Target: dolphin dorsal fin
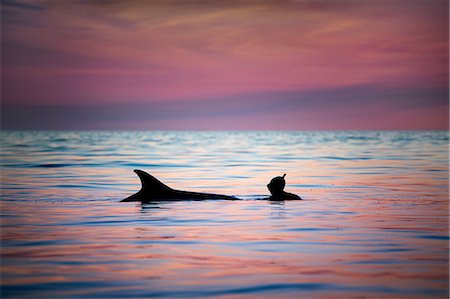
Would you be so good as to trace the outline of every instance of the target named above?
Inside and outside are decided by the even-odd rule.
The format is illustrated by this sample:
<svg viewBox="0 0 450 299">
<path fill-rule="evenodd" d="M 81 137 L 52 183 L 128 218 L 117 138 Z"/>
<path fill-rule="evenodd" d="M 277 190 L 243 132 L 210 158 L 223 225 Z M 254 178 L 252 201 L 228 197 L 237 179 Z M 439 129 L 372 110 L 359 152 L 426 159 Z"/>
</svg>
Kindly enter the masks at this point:
<svg viewBox="0 0 450 299">
<path fill-rule="evenodd" d="M 122 200 L 122 202 L 141 201 L 147 201 L 153 199 L 160 199 L 169 198 L 171 193 L 175 192 L 175 191 L 151 175 L 141 170 L 133 170 L 139 177 L 141 181 L 141 187 L 140 191 Z"/>
<path fill-rule="evenodd" d="M 173 191 L 172 189 L 151 175 L 141 170 L 136 169 L 134 171 L 139 177 L 141 181 L 141 192 L 143 192 L 146 194 L 150 194 L 159 195 L 164 194 L 164 193 L 169 191 Z"/>
</svg>

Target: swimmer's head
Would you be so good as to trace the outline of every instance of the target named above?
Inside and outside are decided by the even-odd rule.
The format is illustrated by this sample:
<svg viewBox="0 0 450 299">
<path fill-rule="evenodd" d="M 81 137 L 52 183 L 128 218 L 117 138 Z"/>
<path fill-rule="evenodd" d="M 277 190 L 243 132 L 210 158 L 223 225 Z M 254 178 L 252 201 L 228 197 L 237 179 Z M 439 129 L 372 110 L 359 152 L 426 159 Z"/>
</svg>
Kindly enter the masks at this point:
<svg viewBox="0 0 450 299">
<path fill-rule="evenodd" d="M 283 192 L 285 185 L 285 181 L 284 177 L 287 175 L 285 173 L 282 177 L 280 176 L 273 178 L 267 186 L 270 192 L 273 196 L 277 195 Z"/>
</svg>

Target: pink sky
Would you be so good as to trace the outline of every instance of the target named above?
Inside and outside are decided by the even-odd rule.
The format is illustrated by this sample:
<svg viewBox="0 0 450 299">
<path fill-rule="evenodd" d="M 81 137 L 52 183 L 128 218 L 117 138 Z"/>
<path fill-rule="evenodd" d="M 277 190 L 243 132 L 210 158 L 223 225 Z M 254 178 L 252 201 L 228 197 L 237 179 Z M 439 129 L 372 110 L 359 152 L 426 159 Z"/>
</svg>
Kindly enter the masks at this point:
<svg viewBox="0 0 450 299">
<path fill-rule="evenodd" d="M 315 1 L 288 0 L 272 1 L 257 0 L 211 1 L 154 0 L 150 1 L 9 1 L 2 1 L 2 127 L 9 129 L 287 129 L 448 129 L 448 0 Z"/>
</svg>

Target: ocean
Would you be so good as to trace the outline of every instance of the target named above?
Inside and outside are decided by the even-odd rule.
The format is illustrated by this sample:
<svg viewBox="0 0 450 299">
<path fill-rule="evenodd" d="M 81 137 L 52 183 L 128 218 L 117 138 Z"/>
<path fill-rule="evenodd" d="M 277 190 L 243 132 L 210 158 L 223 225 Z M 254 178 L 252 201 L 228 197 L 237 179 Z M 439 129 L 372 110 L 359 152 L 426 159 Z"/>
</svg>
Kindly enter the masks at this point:
<svg viewBox="0 0 450 299">
<path fill-rule="evenodd" d="M 52 132 L 14 132 L 2 131 L 1 140 L 1 298 L 367 298 L 449 298 L 449 131 L 335 131 L 281 132 Z M 238 201 L 215 200 L 139 203 L 122 203 L 118 201 L 140 190 L 140 182 L 133 169 L 143 169 L 175 189 L 232 195 L 242 199 Z M 301 195 L 302 201 L 273 202 L 261 199 L 269 195 L 266 185 L 274 177 L 286 174 L 286 191 Z"/>
</svg>

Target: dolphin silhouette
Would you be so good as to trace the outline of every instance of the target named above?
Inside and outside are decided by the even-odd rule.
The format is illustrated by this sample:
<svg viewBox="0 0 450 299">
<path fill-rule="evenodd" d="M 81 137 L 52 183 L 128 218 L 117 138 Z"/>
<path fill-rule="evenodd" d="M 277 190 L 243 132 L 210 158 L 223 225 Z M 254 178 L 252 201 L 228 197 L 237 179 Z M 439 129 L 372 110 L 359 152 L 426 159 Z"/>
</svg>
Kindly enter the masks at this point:
<svg viewBox="0 0 450 299">
<path fill-rule="evenodd" d="M 231 200 L 235 200 L 239 199 L 235 197 L 217 194 L 203 193 L 183 191 L 173 189 L 169 187 L 151 175 L 141 170 L 133 170 L 139 177 L 141 181 L 141 187 L 140 191 L 120 201 L 123 202 L 128 202 L 139 201 L 143 202 L 158 201 L 190 200 L 208 200 L 212 199 Z"/>
</svg>

